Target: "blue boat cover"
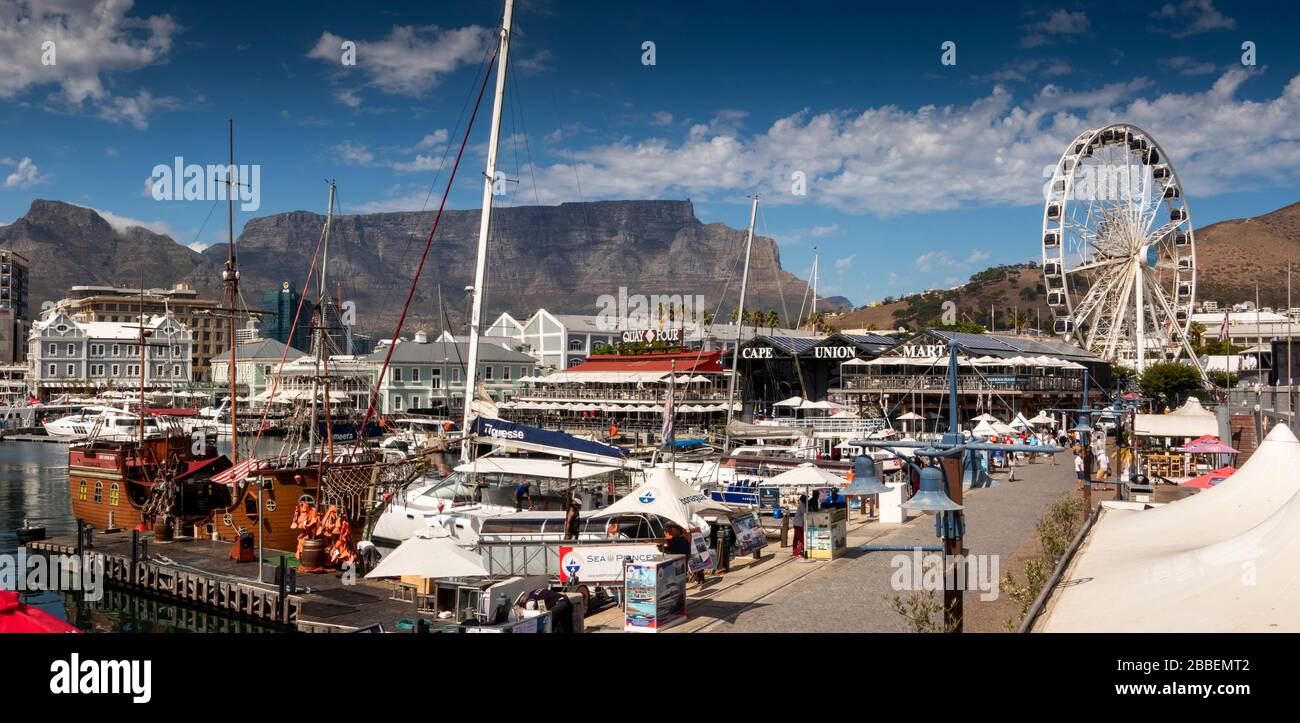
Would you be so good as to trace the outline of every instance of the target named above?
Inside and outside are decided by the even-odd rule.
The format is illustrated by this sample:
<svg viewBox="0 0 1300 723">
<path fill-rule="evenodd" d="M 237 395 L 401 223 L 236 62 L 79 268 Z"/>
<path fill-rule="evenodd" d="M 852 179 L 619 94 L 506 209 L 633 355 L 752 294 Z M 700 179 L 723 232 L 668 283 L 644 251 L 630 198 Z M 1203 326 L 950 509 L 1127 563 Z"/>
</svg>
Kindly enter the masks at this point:
<svg viewBox="0 0 1300 723">
<path fill-rule="evenodd" d="M 559 431 L 547 430 L 504 420 L 478 417 L 474 420 L 471 426 L 472 433 L 485 441 L 499 440 L 503 442 L 563 456 L 571 453 L 618 459 L 625 459 L 628 453 L 625 449 L 590 440 L 581 439 Z"/>
</svg>

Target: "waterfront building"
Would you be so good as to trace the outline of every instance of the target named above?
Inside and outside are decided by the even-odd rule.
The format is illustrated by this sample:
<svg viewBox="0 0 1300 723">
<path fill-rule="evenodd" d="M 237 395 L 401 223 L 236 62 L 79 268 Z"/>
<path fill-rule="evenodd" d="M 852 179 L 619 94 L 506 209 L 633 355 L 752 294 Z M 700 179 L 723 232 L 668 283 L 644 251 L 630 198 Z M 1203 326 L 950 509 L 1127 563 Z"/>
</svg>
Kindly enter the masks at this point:
<svg viewBox="0 0 1300 723">
<path fill-rule="evenodd" d="M 29 388 L 38 398 L 45 400 L 65 393 L 90 395 L 109 390 L 139 389 L 141 384 L 140 325 L 129 321 L 115 322 L 89 321 L 86 314 L 72 314 L 52 309 L 33 324 L 29 335 L 28 356 L 30 367 Z M 147 390 L 162 391 L 188 387 L 192 381 L 193 334 L 174 314 L 146 316 L 143 323 L 147 348 L 143 373 L 144 386 Z"/>
<path fill-rule="evenodd" d="M 825 400 L 829 389 L 838 385 L 843 361 L 872 359 L 897 343 L 893 338 L 863 334 L 835 334 L 827 336 L 806 334 L 792 335 L 780 329 L 778 334 L 756 336 L 741 344 L 738 369 L 743 382 L 741 388 L 747 414 L 758 416 L 770 413 L 775 403 L 796 396 L 809 401 Z"/>
<path fill-rule="evenodd" d="M 188 284 L 181 282 L 169 289 L 157 288 L 147 289 L 93 285 L 73 286 L 69 297 L 56 301 L 55 310 L 70 315 L 81 315 L 87 322 L 104 323 L 134 323 L 140 314 L 155 315 L 172 314 L 193 336 L 192 355 L 188 365 L 194 381 L 208 381 L 212 379 L 210 361 L 219 350 L 230 348 L 227 337 L 228 323 L 216 310 L 222 305 L 217 300 L 200 298 L 198 292 Z"/>
<path fill-rule="evenodd" d="M 677 430 L 683 436 L 699 434 L 710 428 L 721 428 L 726 419 L 729 375 L 721 362 L 721 353 L 680 350 L 666 353 L 596 355 L 569 369 L 525 379 L 525 387 L 514 400 L 504 405 L 503 414 L 513 420 L 544 427 L 607 434 L 612 425 L 625 433 L 635 433 L 647 442 L 658 441 L 669 378 L 674 378 Z"/>
<path fill-rule="evenodd" d="M 961 419 L 966 420 L 986 411 L 1008 422 L 1019 412 L 1029 417 L 1052 407 L 1077 408 L 1082 404 L 1084 370 L 1089 370 L 1091 387 L 1100 400 L 1100 390 L 1110 390 L 1110 365 L 1092 353 L 1071 344 L 1053 340 L 991 334 L 973 334 L 929 329 L 888 349 L 875 359 L 843 361 L 838 385 L 829 389 L 829 399 L 862 415 L 892 412 L 891 417 L 911 411 L 926 417 L 927 430 L 939 419 L 939 426 L 945 430 L 949 387 L 947 359 L 949 340 L 956 341 L 959 355 L 958 402 Z"/>
<path fill-rule="evenodd" d="M 293 347 L 286 349 L 286 345 L 275 339 L 257 337 L 237 343 L 235 352 L 236 397 L 255 397 L 269 391 L 282 359 L 288 364 L 306 356 L 306 352 Z M 228 383 L 230 352 L 228 348 L 218 353 L 212 360 L 212 372 L 215 385 L 219 388 Z"/>
<path fill-rule="evenodd" d="M 387 414 L 419 410 L 452 416 L 458 415 L 463 408 L 465 359 L 469 356 L 468 341 L 429 340 L 425 332 L 416 332 L 413 340 L 399 340 L 390 360 L 388 371 L 380 386 L 380 411 Z M 480 338 L 478 381 L 493 400 L 499 402 L 513 399 L 522 389 L 521 380 L 539 372 L 536 360 L 528 354 L 506 348 L 501 338 Z M 377 377 L 387 352 L 387 343 L 382 343 L 366 358 L 373 368 L 372 382 Z"/>
</svg>

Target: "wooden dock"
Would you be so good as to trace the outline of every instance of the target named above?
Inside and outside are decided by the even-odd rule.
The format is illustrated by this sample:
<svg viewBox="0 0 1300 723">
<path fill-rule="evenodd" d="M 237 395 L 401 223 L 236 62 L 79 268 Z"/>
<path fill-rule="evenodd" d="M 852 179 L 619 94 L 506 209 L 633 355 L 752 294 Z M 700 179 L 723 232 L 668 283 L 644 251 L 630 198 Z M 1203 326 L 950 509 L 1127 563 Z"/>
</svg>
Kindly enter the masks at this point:
<svg viewBox="0 0 1300 723">
<path fill-rule="evenodd" d="M 232 543 L 181 536 L 167 542 L 154 541 L 152 533 L 137 533 L 125 532 L 95 532 L 82 551 L 103 561 L 105 586 L 172 600 L 210 612 L 291 631 L 308 632 L 349 632 L 379 624 L 391 632 L 399 619 L 414 619 L 416 611 L 412 601 L 403 599 L 398 584 L 343 575 L 337 571 L 322 573 L 297 573 L 293 553 L 265 550 L 262 584 L 258 582 L 255 562 L 238 563 L 230 558 Z M 30 542 L 26 545 L 29 555 L 78 555 L 76 535 Z M 276 578 L 283 558 L 286 572 L 282 585 Z"/>
</svg>

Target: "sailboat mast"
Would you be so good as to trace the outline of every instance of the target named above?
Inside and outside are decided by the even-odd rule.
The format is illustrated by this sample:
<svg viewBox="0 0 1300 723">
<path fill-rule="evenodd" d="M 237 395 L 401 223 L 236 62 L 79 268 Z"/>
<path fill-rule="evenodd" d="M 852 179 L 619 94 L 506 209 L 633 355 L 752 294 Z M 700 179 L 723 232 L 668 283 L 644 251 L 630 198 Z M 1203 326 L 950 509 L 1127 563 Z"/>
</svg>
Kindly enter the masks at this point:
<svg viewBox="0 0 1300 723">
<path fill-rule="evenodd" d="M 815 317 L 816 313 L 817 299 L 817 292 L 819 269 L 819 254 L 815 248 L 814 262 L 812 274 L 812 295 L 811 316 Z"/>
<path fill-rule="evenodd" d="M 318 400 L 321 376 L 325 361 L 325 338 L 324 331 L 326 320 L 326 305 L 328 297 L 327 279 L 329 240 L 336 187 L 333 181 L 331 182 L 322 246 L 322 260 L 317 308 L 318 316 L 313 342 L 315 347 L 314 374 L 312 384 L 311 410 L 308 443 L 308 450 L 314 449 L 317 440 Z"/>
<path fill-rule="evenodd" d="M 724 431 L 724 453 L 729 452 L 730 436 L 730 427 L 733 418 L 741 340 L 744 324 L 744 311 L 752 247 L 759 196 L 756 194 L 753 199 L 747 237 L 741 289 L 737 313 L 737 334 L 734 347 L 732 351 L 732 366 L 729 384 L 729 389 L 727 407 L 727 427 Z"/>
<path fill-rule="evenodd" d="M 461 456 L 462 461 L 469 461 L 472 444 L 468 435 L 472 420 L 472 403 L 476 386 L 479 337 L 482 309 L 487 246 L 489 236 L 492 201 L 496 172 L 497 154 L 507 67 L 513 5 L 513 0 L 505 0 L 503 21 L 500 31 L 500 41 L 491 128 L 487 155 L 474 282 L 470 290 L 472 299 L 469 323 L 469 345 L 463 406 L 463 420 L 462 429 L 465 437 L 462 443 Z"/>
<path fill-rule="evenodd" d="M 226 175 L 228 210 L 228 258 L 222 275 L 228 309 L 228 338 L 230 345 L 228 372 L 228 380 L 230 403 L 231 458 L 232 462 L 238 462 L 239 457 L 237 429 L 236 375 L 235 312 L 238 295 L 238 275 L 233 240 L 233 204 L 235 188 L 233 178 L 235 171 L 233 148 L 233 119 L 228 119 L 229 143 L 229 164 Z"/>
</svg>

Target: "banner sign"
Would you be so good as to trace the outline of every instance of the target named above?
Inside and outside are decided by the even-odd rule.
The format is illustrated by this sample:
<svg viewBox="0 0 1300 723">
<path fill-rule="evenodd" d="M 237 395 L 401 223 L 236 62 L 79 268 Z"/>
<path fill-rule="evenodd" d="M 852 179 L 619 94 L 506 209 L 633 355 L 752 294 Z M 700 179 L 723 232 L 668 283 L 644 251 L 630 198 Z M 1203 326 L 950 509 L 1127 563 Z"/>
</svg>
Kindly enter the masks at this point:
<svg viewBox="0 0 1300 723">
<path fill-rule="evenodd" d="M 580 546 L 560 546 L 559 554 L 560 582 L 566 583 L 575 578 L 584 583 L 617 582 L 623 579 L 625 561 L 638 562 L 655 559 L 662 553 L 655 544 L 627 544 L 623 545 Z"/>
</svg>

